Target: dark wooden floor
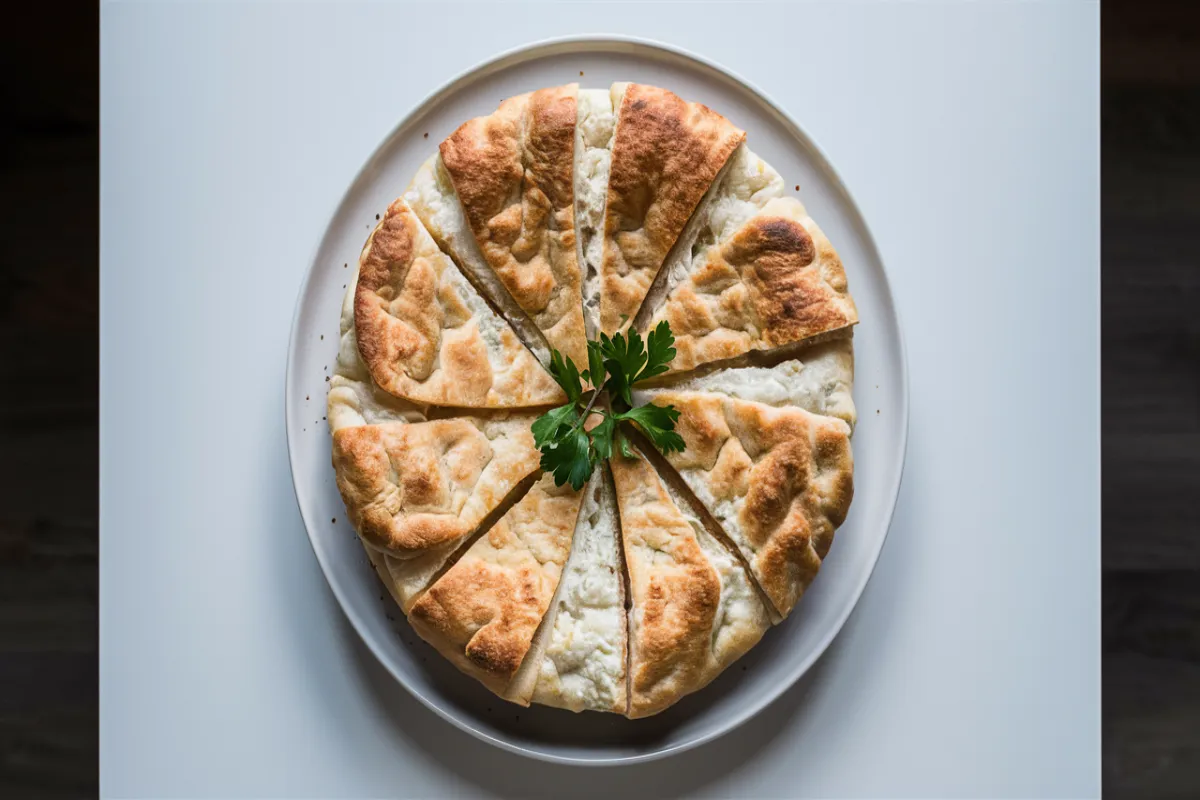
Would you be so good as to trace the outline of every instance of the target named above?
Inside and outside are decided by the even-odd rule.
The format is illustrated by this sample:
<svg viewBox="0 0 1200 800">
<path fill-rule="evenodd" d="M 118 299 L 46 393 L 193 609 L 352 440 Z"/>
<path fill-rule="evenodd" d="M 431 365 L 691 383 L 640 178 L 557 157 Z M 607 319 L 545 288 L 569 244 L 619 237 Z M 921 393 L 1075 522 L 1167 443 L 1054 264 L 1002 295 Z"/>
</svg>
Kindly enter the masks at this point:
<svg viewBox="0 0 1200 800">
<path fill-rule="evenodd" d="M 1105 792 L 1108 797 L 1200 797 L 1200 24 L 1194 2 L 1103 3 L 1102 161 L 1103 269 L 1102 307 L 1103 399 L 1103 739 Z"/>
<path fill-rule="evenodd" d="M 1139 798 L 1200 796 L 1200 28 L 1192 2 L 1106 0 L 1103 6 L 1103 313 L 1104 779 L 1106 796 Z M 44 19 L 12 29 L 0 51 L 0 346 L 7 386 L 0 403 L 0 483 L 5 489 L 0 514 L 0 797 L 94 795 L 97 787 L 97 259 L 98 152 L 97 15 L 90 5 L 33 4 Z M 53 33 L 50 37 L 25 36 L 30 29 Z"/>
</svg>

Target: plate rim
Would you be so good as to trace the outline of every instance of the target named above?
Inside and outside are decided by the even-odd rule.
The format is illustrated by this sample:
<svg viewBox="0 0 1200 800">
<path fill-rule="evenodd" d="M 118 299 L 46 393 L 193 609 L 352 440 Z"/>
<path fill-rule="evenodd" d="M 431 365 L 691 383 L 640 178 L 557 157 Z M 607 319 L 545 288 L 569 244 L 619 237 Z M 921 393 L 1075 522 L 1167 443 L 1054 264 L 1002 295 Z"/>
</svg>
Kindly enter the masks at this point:
<svg viewBox="0 0 1200 800">
<path fill-rule="evenodd" d="M 295 300 L 288 340 L 284 381 L 284 409 L 285 435 L 293 489 L 308 540 L 326 581 L 344 615 L 373 656 L 401 686 L 437 716 L 478 739 L 509 752 L 545 762 L 576 766 L 621 766 L 655 761 L 690 750 L 734 731 L 788 691 L 823 656 L 858 605 L 861 596 L 874 573 L 891 528 L 903 478 L 909 433 L 909 369 L 902 317 L 880 250 L 867 220 L 849 188 L 826 153 L 813 136 L 763 90 L 740 74 L 705 56 L 667 42 L 646 37 L 617 34 L 571 34 L 540 39 L 504 50 L 454 75 L 409 109 L 375 146 L 349 182 L 312 251 Z M 476 728 L 470 721 L 453 714 L 415 688 L 389 663 L 331 575 L 326 557 L 313 534 L 314 524 L 309 520 L 303 496 L 309 492 L 297 482 L 297 454 L 293 443 L 291 386 L 303 304 L 332 223 L 350 199 L 350 192 L 365 175 L 377 154 L 413 120 L 441 98 L 497 71 L 559 52 L 569 46 L 584 46 L 588 52 L 648 52 L 651 58 L 688 62 L 751 93 L 784 123 L 797 138 L 817 154 L 834 187 L 845 197 L 862 229 L 864 243 L 881 267 L 883 295 L 896 320 L 899 377 L 900 437 L 894 483 L 886 489 L 885 529 L 871 555 L 869 568 L 851 592 L 852 599 L 789 678 L 761 693 L 759 698 L 711 730 L 689 740 L 634 755 L 588 758 L 550 753 L 515 744 Z"/>
</svg>

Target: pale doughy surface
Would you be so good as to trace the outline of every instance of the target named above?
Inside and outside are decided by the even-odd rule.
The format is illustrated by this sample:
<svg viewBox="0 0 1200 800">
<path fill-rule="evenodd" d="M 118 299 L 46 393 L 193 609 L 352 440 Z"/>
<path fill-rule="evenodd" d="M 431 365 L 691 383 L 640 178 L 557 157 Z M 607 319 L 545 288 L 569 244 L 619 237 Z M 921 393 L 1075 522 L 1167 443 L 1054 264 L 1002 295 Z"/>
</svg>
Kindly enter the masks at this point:
<svg viewBox="0 0 1200 800">
<path fill-rule="evenodd" d="M 694 391 L 709 392 L 778 407 L 794 406 L 816 414 L 842 419 L 853 428 L 857 419 L 852 393 L 853 383 L 853 352 L 851 339 L 838 339 L 815 345 L 804 351 L 801 356 L 770 367 L 739 367 L 723 369 L 698 377 L 681 376 L 657 386 L 634 390 L 635 403 L 642 404 L 665 391 Z"/>
<path fill-rule="evenodd" d="M 611 483 L 604 469 L 597 469 L 585 490 L 584 503 L 575 533 L 572 552 L 562 579 L 550 638 L 543 656 L 532 702 L 578 711 L 591 710 L 624 713 L 626 704 L 625 683 L 625 606 L 616 503 Z"/>
</svg>

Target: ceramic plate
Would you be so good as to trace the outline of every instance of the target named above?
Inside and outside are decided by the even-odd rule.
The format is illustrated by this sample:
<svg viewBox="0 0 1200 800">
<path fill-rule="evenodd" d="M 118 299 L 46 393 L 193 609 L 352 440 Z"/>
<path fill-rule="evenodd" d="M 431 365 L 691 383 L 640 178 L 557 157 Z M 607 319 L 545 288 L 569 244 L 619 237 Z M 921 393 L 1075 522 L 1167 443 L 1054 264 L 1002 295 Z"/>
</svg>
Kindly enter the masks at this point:
<svg viewBox="0 0 1200 800">
<path fill-rule="evenodd" d="M 907 430 L 907 374 L 900 325 L 886 274 L 869 231 L 848 190 L 815 143 L 789 115 L 752 86 L 704 58 L 660 44 L 630 39 L 589 37 L 540 42 L 496 57 L 450 82 L 409 113 L 371 155 L 331 218 L 299 293 L 289 347 L 286 383 L 286 424 L 295 490 L 313 549 L 338 601 L 363 640 L 401 685 L 444 719 L 495 745 L 544 760 L 580 764 L 620 764 L 653 759 L 693 747 L 736 728 L 785 691 L 814 663 L 843 625 L 865 587 L 885 539 L 900 484 Z M 596 713 L 578 714 L 542 707 L 524 709 L 500 701 L 417 639 L 374 575 L 346 517 L 330 464 L 330 435 L 324 421 L 327 380 L 337 357 L 339 308 L 352 265 L 378 215 L 402 192 L 419 165 L 462 121 L 492 112 L 504 97 L 577 80 L 583 87 L 603 88 L 620 79 L 657 85 L 713 108 L 747 131 L 751 147 L 784 176 L 839 251 L 862 320 L 855 333 L 856 375 L 854 394 L 860 421 L 854 435 L 855 500 L 818 577 L 791 617 L 707 688 L 654 717 L 637 721 Z"/>
</svg>

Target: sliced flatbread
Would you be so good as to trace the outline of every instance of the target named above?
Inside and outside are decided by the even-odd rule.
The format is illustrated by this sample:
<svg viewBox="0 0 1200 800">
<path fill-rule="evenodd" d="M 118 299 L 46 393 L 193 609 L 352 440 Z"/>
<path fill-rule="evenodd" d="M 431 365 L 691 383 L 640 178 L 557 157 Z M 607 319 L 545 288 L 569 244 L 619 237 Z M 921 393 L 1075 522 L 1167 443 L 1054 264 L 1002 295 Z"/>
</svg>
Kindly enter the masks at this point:
<svg viewBox="0 0 1200 800">
<path fill-rule="evenodd" d="M 556 592 L 563 566 L 567 559 L 583 496 L 568 485 L 556 488 L 552 475 L 546 474 L 491 528 L 472 544 L 459 560 L 422 594 L 407 612 L 415 631 L 466 674 L 477 678 L 496 694 L 527 706 L 541 665 L 538 653 L 530 652 L 536 634 Z"/>
<path fill-rule="evenodd" d="M 853 428 L 857 421 L 856 410 L 852 395 L 854 368 L 852 338 L 843 338 L 817 344 L 804 350 L 799 357 L 768 367 L 740 367 L 721 369 L 703 375 L 672 373 L 666 376 L 663 383 L 633 390 L 635 404 L 643 405 L 664 392 L 708 392 L 778 407 L 794 406 L 816 414 L 842 419 Z"/>
<path fill-rule="evenodd" d="M 624 713 L 626 709 L 626 623 L 624 583 L 616 501 L 611 477 L 606 467 L 598 466 L 584 489 L 584 499 L 570 555 L 551 612 L 545 621 L 550 625 L 548 640 L 540 661 L 540 670 L 532 698 L 533 702 L 576 711 L 591 710 Z"/>
<path fill-rule="evenodd" d="M 610 91 L 615 118 L 605 196 L 600 264 L 588 263 L 599 274 L 599 330 L 611 334 L 627 326 L 637 313 L 654 278 L 701 203 L 713 187 L 732 154 L 746 134 L 717 113 L 700 104 L 690 103 L 663 89 L 637 84 L 615 84 Z M 596 204 L 591 192 L 582 202 Z M 583 153 L 591 162 L 596 154 Z M 595 217 L 594 208 L 586 213 Z M 597 116 L 604 117 L 602 106 Z"/>
<path fill-rule="evenodd" d="M 836 528 L 845 520 L 853 495 L 853 467 L 849 425 L 841 419 L 813 414 L 799 408 L 779 408 L 711 393 L 664 391 L 652 398 L 656 405 L 672 405 L 681 413 L 675 427 L 687 446 L 683 452 L 672 452 L 665 457 L 747 561 L 757 581 L 782 617 L 787 617 L 817 573 L 830 548 Z"/>
<path fill-rule="evenodd" d="M 370 545 L 400 559 L 414 559 L 433 549 L 457 543 L 467 536 L 538 468 L 539 455 L 530 432 L 531 414 L 506 417 L 462 417 L 415 423 L 392 422 L 341 428 L 333 433 L 333 463 L 339 489 L 356 530 Z"/>
<path fill-rule="evenodd" d="M 785 195 L 785 185 L 781 175 L 743 143 L 732 154 L 721 177 L 698 209 L 686 235 L 671 252 L 665 264 L 652 284 L 633 324 L 634 329 L 645 332 L 649 321 L 660 309 L 671 292 L 691 274 L 693 261 L 715 243 L 723 242 L 770 201 Z"/>
<path fill-rule="evenodd" d="M 550 345 L 572 359 L 581 370 L 587 359 L 582 307 L 581 272 L 577 256 L 574 225 L 573 178 L 578 85 L 572 84 L 524 94 L 504 101 L 495 113 L 466 122 L 440 145 L 441 163 L 450 179 L 484 259 L 523 312 L 528 315 Z"/>
<path fill-rule="evenodd" d="M 797 199 L 787 197 L 773 199 L 723 241 L 715 243 L 693 257 L 689 275 L 673 288 L 662 307 L 648 320 L 647 329 L 666 319 L 676 338 L 677 355 L 669 367 L 674 371 L 687 371 L 701 364 L 729 360 L 754 351 L 768 351 L 834 334 L 858 323 L 857 311 L 848 290 L 845 273 L 836 251 Z"/>
<path fill-rule="evenodd" d="M 369 238 L 361 256 L 354 305 L 355 332 L 360 356 L 374 382 L 391 394 L 414 403 L 477 408 L 509 408 L 559 403 L 565 399 L 559 387 L 507 324 L 489 306 L 438 247 L 404 200 L 395 200 Z"/>
<path fill-rule="evenodd" d="M 702 524 L 680 507 L 645 456 L 629 459 L 614 453 L 611 466 L 617 492 L 632 604 L 629 617 L 629 717 L 640 718 L 662 711 L 683 696 L 704 687 L 726 667 L 756 644 L 770 624 L 768 613 L 739 561 L 704 529 Z"/>
</svg>

